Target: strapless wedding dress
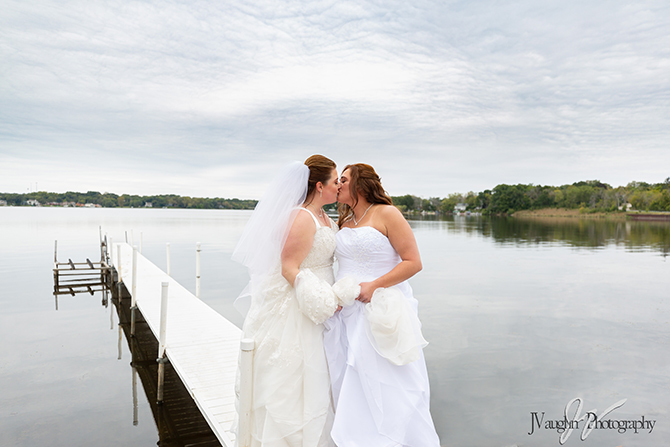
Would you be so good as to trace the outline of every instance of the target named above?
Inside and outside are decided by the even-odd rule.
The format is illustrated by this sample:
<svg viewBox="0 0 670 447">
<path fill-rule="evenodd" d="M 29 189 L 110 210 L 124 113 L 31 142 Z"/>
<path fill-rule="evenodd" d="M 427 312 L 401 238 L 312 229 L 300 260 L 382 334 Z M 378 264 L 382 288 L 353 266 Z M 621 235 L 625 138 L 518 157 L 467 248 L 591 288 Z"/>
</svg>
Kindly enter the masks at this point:
<svg viewBox="0 0 670 447">
<path fill-rule="evenodd" d="M 251 426 L 253 447 L 330 447 L 334 445 L 330 436 L 333 416 L 328 369 L 323 346 L 323 325 L 314 323 L 299 306 L 295 290 L 282 275 L 278 266 L 275 272 L 259 290 L 263 295 L 258 306 L 249 310 L 243 328 L 244 336 L 255 340 Z M 333 284 L 333 255 L 335 248 L 336 225 L 321 226 L 310 211 L 317 227 L 312 248 L 301 265 L 301 270 L 309 269 L 321 280 Z"/>
<path fill-rule="evenodd" d="M 325 323 L 324 342 L 330 372 L 335 410 L 332 438 L 338 447 L 393 447 L 400 446 L 423 447 L 439 447 L 439 442 L 429 410 L 430 392 L 425 362 L 422 351 L 419 359 L 406 365 L 396 366 L 378 354 L 369 340 L 364 304 L 357 300 L 353 305 L 344 308 Z M 365 226 L 357 228 L 343 228 L 336 234 L 337 246 L 335 254 L 339 266 L 336 280 L 351 275 L 359 282 L 371 281 L 389 272 L 402 260 L 384 235 L 372 227 Z M 411 288 L 406 281 L 397 285 L 409 303 L 413 312 L 417 313 L 417 300 L 413 297 Z"/>
</svg>

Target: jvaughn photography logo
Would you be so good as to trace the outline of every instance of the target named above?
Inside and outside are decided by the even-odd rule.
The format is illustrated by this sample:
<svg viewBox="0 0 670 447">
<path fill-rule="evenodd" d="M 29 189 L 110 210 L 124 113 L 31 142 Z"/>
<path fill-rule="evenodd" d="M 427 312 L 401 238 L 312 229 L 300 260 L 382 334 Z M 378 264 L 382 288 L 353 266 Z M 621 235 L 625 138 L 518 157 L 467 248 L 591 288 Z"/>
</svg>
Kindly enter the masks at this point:
<svg viewBox="0 0 670 447">
<path fill-rule="evenodd" d="M 635 434 L 642 432 L 647 432 L 651 435 L 657 420 L 647 420 L 644 415 L 635 420 L 625 420 L 613 419 L 610 415 L 613 411 L 623 406 L 628 399 L 620 400 L 599 414 L 596 409 L 583 413 L 583 399 L 578 397 L 569 401 L 566 405 L 562 419 L 552 420 L 546 419 L 545 412 L 530 412 L 531 428 L 527 435 L 532 435 L 540 430 L 555 430 L 559 435 L 559 444 L 563 445 L 574 431 L 580 431 L 580 437 L 582 441 L 586 440 L 593 430 L 614 430 L 622 434 L 632 430 Z"/>
</svg>

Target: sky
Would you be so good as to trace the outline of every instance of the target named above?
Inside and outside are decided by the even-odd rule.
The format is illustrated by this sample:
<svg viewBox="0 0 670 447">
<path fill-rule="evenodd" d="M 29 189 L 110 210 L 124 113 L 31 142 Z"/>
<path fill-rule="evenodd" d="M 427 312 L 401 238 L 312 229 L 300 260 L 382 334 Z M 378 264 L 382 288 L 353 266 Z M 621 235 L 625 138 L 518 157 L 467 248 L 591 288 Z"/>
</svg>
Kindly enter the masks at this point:
<svg viewBox="0 0 670 447">
<path fill-rule="evenodd" d="M 4 0 L 0 13 L 0 192 L 91 191 L 147 195 L 174 194 L 204 197 L 259 198 L 277 170 L 286 163 L 320 153 L 333 159 L 340 168 L 357 161 L 374 165 L 390 195 L 412 194 L 428 198 L 491 189 L 499 183 L 557 185 L 596 179 L 617 186 L 638 180 L 656 184 L 670 177 L 670 2 L 654 1 L 523 0 L 512 2 L 488 1 L 215 1 L 84 1 Z"/>
</svg>

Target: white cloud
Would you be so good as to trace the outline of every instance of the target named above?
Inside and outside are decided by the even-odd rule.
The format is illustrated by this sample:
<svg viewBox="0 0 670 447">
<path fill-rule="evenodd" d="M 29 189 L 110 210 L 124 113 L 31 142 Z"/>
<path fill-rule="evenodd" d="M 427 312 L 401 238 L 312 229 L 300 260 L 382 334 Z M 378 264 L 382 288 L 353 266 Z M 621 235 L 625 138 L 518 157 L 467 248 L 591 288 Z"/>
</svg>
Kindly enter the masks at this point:
<svg viewBox="0 0 670 447">
<path fill-rule="evenodd" d="M 117 192 L 217 195 L 259 196 L 271 172 L 284 162 L 318 152 L 332 157 L 341 165 L 362 160 L 376 165 L 393 194 L 445 195 L 455 191 L 482 190 L 500 183 L 567 183 L 592 177 L 620 185 L 631 180 L 660 181 L 668 176 L 670 131 L 670 7 L 657 2 L 530 2 L 387 2 L 297 1 L 273 2 L 120 2 L 110 3 L 13 1 L 0 12 L 0 191 L 23 191 L 25 183 L 37 181 L 59 190 L 116 188 L 119 177 L 124 179 Z M 101 159 L 113 169 L 97 169 Z M 36 162 L 50 168 L 35 170 Z"/>
</svg>

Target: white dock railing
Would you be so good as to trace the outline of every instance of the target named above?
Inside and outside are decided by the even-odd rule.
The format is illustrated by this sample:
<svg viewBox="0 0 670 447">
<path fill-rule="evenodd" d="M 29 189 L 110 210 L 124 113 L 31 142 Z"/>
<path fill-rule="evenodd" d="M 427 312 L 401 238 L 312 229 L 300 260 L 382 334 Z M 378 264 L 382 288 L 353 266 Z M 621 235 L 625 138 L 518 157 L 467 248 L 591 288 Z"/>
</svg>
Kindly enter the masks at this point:
<svg viewBox="0 0 670 447">
<path fill-rule="evenodd" d="M 235 447 L 234 425 L 237 420 L 235 385 L 239 356 L 240 362 L 240 390 L 239 447 L 245 447 L 250 445 L 251 380 L 254 345 L 253 340 L 241 340 L 242 331 L 145 258 L 138 250 L 127 243 L 117 243 L 112 246 L 119 280 L 131 285 L 132 308 L 139 309 L 159 342 L 158 360 L 160 384 L 165 357 L 169 360 L 222 445 L 226 447 Z M 162 386 L 159 386 L 157 401 L 162 401 Z M 198 255 L 197 277 L 200 272 Z M 131 333 L 134 321 L 131 315 Z M 168 267 L 169 263 L 169 248 L 168 244 Z"/>
</svg>

